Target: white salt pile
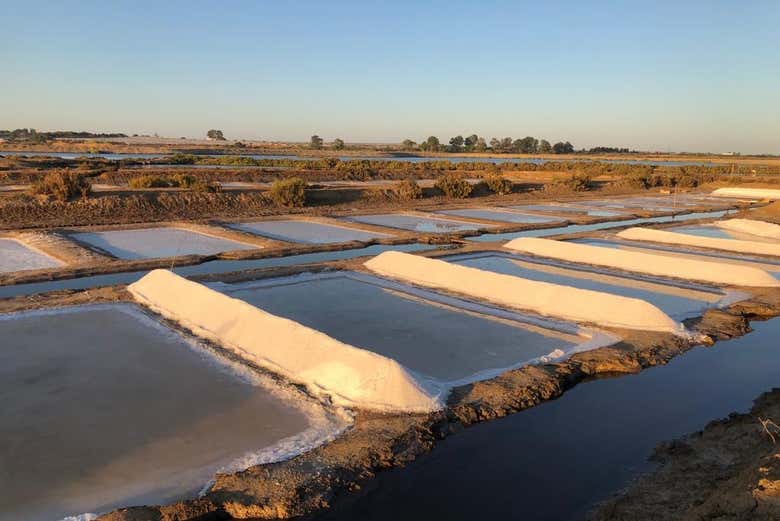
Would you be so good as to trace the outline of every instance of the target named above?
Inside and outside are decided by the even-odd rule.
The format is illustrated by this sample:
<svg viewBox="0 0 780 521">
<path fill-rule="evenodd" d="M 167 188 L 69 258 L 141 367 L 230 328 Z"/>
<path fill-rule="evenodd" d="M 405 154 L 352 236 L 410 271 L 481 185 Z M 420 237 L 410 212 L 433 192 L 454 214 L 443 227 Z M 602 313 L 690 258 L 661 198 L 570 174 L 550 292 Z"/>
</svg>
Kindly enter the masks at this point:
<svg viewBox="0 0 780 521">
<path fill-rule="evenodd" d="M 635 227 L 620 232 L 616 235 L 621 238 L 630 240 L 649 241 L 660 243 L 683 245 L 714 249 L 750 254 L 755 254 L 775 256 L 780 256 L 780 244 L 774 244 L 765 242 L 749 241 L 724 238 L 706 237 L 646 228 Z"/>
<path fill-rule="evenodd" d="M 550 283 L 530 280 L 395 251 L 389 251 L 381 254 L 363 264 L 374 273 L 426 287 L 451 291 L 517 309 L 531 311 L 542 315 L 580 322 L 591 323 L 614 327 L 680 333 L 684 332 L 682 326 L 656 307 L 642 300 Z"/>
<path fill-rule="evenodd" d="M 693 280 L 725 285 L 767 287 L 780 287 L 780 281 L 765 271 L 751 266 L 737 265 L 712 261 L 702 261 L 641 252 L 632 251 L 538 238 L 519 238 L 505 244 L 506 248 L 534 255 L 567 261 L 609 267 L 631 272 L 682 279 Z"/>
<path fill-rule="evenodd" d="M 780 189 L 752 188 L 739 188 L 733 187 L 731 188 L 719 188 L 713 191 L 712 195 L 720 197 L 730 197 L 756 199 L 763 199 L 776 200 L 780 199 Z"/>
<path fill-rule="evenodd" d="M 727 220 L 717 221 L 713 223 L 717 227 L 728 230 L 763 237 L 780 240 L 780 225 L 757 220 L 745 219 L 729 219 Z"/>
<path fill-rule="evenodd" d="M 296 382 L 306 385 L 312 392 L 328 394 L 336 404 L 376 410 L 398 410 L 416 412 L 425 412 L 442 408 L 442 389 L 414 374 L 394 360 L 341 342 L 325 334 L 288 319 L 273 315 L 243 301 L 228 296 L 164 270 L 155 270 L 127 288 L 136 300 L 165 317 L 181 324 L 198 335 L 213 341 L 247 360 Z"/>
</svg>

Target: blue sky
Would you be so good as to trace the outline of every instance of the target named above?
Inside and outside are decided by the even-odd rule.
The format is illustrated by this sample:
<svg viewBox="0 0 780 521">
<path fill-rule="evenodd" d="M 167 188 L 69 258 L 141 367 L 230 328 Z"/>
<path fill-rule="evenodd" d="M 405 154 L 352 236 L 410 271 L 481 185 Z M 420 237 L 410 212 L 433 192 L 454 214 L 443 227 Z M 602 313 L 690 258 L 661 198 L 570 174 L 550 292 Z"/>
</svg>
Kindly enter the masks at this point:
<svg viewBox="0 0 780 521">
<path fill-rule="evenodd" d="M 454 135 L 476 133 L 488 137 L 533 135 L 551 140 L 569 140 L 577 147 L 608 145 L 657 150 L 728 151 L 780 153 L 780 5 L 779 1 L 529 2 L 374 2 L 52 1 L 24 2 L 0 0 L 0 128 L 73 129 L 200 137 L 210 128 L 221 128 L 229 138 L 303 140 L 315 132 L 328 139 L 395 142 L 407 137 L 419 140 L 432 133 L 445 140 Z"/>
</svg>

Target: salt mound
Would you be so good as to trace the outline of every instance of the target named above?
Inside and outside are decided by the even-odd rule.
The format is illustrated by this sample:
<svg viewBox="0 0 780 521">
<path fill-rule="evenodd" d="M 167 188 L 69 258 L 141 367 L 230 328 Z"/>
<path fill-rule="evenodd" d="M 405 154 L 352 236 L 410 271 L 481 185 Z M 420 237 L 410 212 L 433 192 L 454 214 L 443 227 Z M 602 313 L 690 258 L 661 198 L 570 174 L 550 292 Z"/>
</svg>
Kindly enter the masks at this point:
<svg viewBox="0 0 780 521">
<path fill-rule="evenodd" d="M 636 227 L 619 232 L 617 236 L 625 239 L 692 246 L 743 253 L 776 256 L 780 256 L 780 244 L 722 238 L 704 237 L 653 229 Z"/>
<path fill-rule="evenodd" d="M 519 238 L 505 244 L 506 248 L 530 254 L 573 262 L 609 267 L 627 271 L 674 278 L 687 279 L 726 285 L 774 287 L 780 286 L 780 282 L 765 271 L 755 267 L 679 258 L 666 255 L 622 250 L 618 249 L 537 238 Z"/>
<path fill-rule="evenodd" d="M 712 223 L 716 226 L 728 230 L 744 233 L 752 235 L 780 240 L 780 225 L 757 220 L 745 219 L 729 219 Z"/>
<path fill-rule="evenodd" d="M 780 199 L 780 189 L 750 188 L 718 188 L 712 192 L 712 195 L 720 197 L 734 197 L 739 198 L 762 199 L 776 200 Z"/>
<path fill-rule="evenodd" d="M 529 280 L 513 276 L 491 272 L 434 259 L 388 250 L 363 264 L 370 270 L 381 275 L 431 288 L 442 289 L 474 297 L 512 308 L 532 311 L 543 315 L 581 322 L 624 328 L 682 333 L 684 328 L 656 307 L 642 300 L 550 283 Z"/>
<path fill-rule="evenodd" d="M 398 410 L 416 412 L 426 412 L 442 408 L 442 389 L 419 378 L 397 362 L 387 357 L 343 343 L 322 333 L 291 320 L 273 315 L 243 301 L 233 298 L 181 277 L 167 270 L 154 270 L 127 288 L 136 300 L 167 318 L 180 323 L 198 335 L 218 343 L 224 348 L 247 360 L 296 382 L 306 385 L 312 392 L 328 394 L 336 404 L 376 410 Z"/>
</svg>

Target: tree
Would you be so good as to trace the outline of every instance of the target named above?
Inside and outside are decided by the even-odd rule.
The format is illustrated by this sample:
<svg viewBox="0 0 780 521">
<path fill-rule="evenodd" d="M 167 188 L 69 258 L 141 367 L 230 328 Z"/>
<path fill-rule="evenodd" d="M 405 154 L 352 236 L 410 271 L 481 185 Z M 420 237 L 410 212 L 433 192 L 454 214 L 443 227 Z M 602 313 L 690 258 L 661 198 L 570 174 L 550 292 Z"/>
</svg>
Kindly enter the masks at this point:
<svg viewBox="0 0 780 521">
<path fill-rule="evenodd" d="M 345 146 L 345 144 L 343 140 L 339 138 L 335 138 L 333 142 L 333 148 L 336 150 L 343 150 Z"/>
<path fill-rule="evenodd" d="M 479 137 L 475 134 L 473 134 L 465 138 L 464 143 L 466 152 L 467 151 L 473 151 L 479 139 Z"/>
<path fill-rule="evenodd" d="M 495 152 L 500 152 L 501 143 L 499 139 L 495 138 L 491 138 L 490 143 L 490 148 Z"/>
<path fill-rule="evenodd" d="M 479 137 L 476 142 L 474 146 L 474 151 L 479 152 L 485 152 L 488 148 L 484 138 L 480 137 Z"/>
<path fill-rule="evenodd" d="M 406 139 L 402 141 L 401 145 L 404 150 L 413 150 L 417 147 L 417 143 L 415 141 L 408 139 Z"/>
<path fill-rule="evenodd" d="M 539 145 L 539 141 L 535 138 L 528 135 L 527 137 L 520 139 L 514 141 L 513 146 L 514 151 L 520 153 L 530 154 L 537 153 Z"/>
<path fill-rule="evenodd" d="M 431 151 L 435 152 L 440 149 L 440 142 L 438 138 L 434 136 L 429 136 L 420 146 L 420 148 L 427 151 Z"/>
<path fill-rule="evenodd" d="M 221 130 L 213 129 L 211 129 L 207 131 L 207 138 L 214 140 L 226 140 Z"/>
<path fill-rule="evenodd" d="M 310 147 L 313 149 L 318 150 L 322 148 L 323 144 L 323 140 L 320 136 L 316 135 L 312 135 L 310 139 Z"/>
<path fill-rule="evenodd" d="M 574 152 L 574 148 L 571 143 L 567 141 L 568 142 L 558 142 L 553 145 L 553 152 L 556 154 L 568 154 Z"/>
<path fill-rule="evenodd" d="M 538 152 L 543 153 L 551 153 L 553 149 L 549 141 L 542 139 L 539 143 Z"/>
<path fill-rule="evenodd" d="M 460 151 L 464 144 L 464 140 L 463 136 L 459 135 L 455 137 L 454 137 L 449 140 L 450 148 L 451 146 L 451 151 L 455 152 Z"/>
</svg>

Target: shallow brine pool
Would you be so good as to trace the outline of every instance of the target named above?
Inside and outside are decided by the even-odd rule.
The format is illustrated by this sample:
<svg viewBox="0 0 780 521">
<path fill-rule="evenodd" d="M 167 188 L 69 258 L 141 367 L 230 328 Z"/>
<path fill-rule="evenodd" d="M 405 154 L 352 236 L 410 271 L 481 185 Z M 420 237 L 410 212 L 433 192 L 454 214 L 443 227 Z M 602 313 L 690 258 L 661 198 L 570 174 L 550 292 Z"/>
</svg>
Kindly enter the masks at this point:
<svg viewBox="0 0 780 521">
<path fill-rule="evenodd" d="M 509 207 L 514 209 L 552 213 L 575 214 L 581 214 L 596 217 L 614 217 L 626 214 L 624 213 L 611 210 L 606 210 L 598 208 L 592 208 L 585 205 L 578 206 L 559 204 L 535 204 L 531 205 L 523 205 Z"/>
<path fill-rule="evenodd" d="M 401 214 L 379 214 L 375 215 L 364 215 L 344 218 L 347 220 L 375 225 L 427 233 L 448 233 L 481 229 L 493 226 L 489 224 L 481 224 L 442 218 L 425 217 Z"/>
<path fill-rule="evenodd" d="M 232 285 L 216 285 L 215 288 L 252 304 L 270 313 L 294 320 L 348 344 L 375 352 L 396 360 L 411 370 L 442 382 L 464 381 L 487 377 L 504 369 L 517 366 L 560 350 L 556 356 L 561 356 L 586 340 L 573 328 L 568 332 L 541 327 L 544 321 L 537 319 L 522 321 L 522 315 L 514 313 L 486 314 L 490 308 L 469 303 L 470 310 L 452 305 L 455 300 L 369 276 L 354 274 L 310 274 L 295 277 Z"/>
<path fill-rule="evenodd" d="M 73 235 L 75 239 L 95 247 L 121 259 L 130 260 L 152 258 L 171 257 L 185 255 L 211 255 L 226 251 L 254 249 L 260 248 L 254 245 L 211 236 L 185 229 L 160 227 L 126 230 L 115 230 L 111 231 L 78 233 Z"/>
<path fill-rule="evenodd" d="M 602 269 L 577 268 L 568 263 L 544 262 L 517 255 L 496 252 L 466 254 L 447 257 L 444 260 L 466 266 L 536 281 L 546 282 L 640 299 L 651 303 L 676 320 L 700 315 L 706 308 L 733 301 L 735 297 L 729 299 L 726 294 L 718 289 L 700 285 L 678 285 L 670 281 L 667 285 L 657 279 L 628 276 Z"/>
<path fill-rule="evenodd" d="M 220 359 L 195 342 L 159 324 L 130 304 L 75 307 L 0 316 L 0 396 L 3 402 L 0 413 L 0 521 L 50 521 L 87 512 L 100 513 L 122 506 L 165 503 L 196 494 L 219 469 L 238 470 L 269 455 L 262 450 L 290 451 L 321 439 L 332 428 L 320 409 L 258 376 Z"/>
<path fill-rule="evenodd" d="M 390 235 L 377 232 L 371 232 L 347 227 L 300 220 L 280 220 L 278 221 L 265 221 L 246 223 L 238 223 L 229 225 L 234 228 L 274 239 L 292 242 L 315 244 L 336 243 L 354 241 L 367 241 L 372 239 L 390 237 Z"/>
<path fill-rule="evenodd" d="M 26 246 L 17 240 L 11 239 L 0 238 L 0 273 L 6 273 L 25 270 L 30 270 L 60 267 L 64 264 L 60 261 Z"/>
<path fill-rule="evenodd" d="M 482 208 L 480 209 L 466 209 L 444 210 L 435 212 L 441 214 L 472 218 L 523 224 L 550 223 L 563 220 L 559 218 L 543 216 L 523 213 L 499 208 Z"/>
</svg>

